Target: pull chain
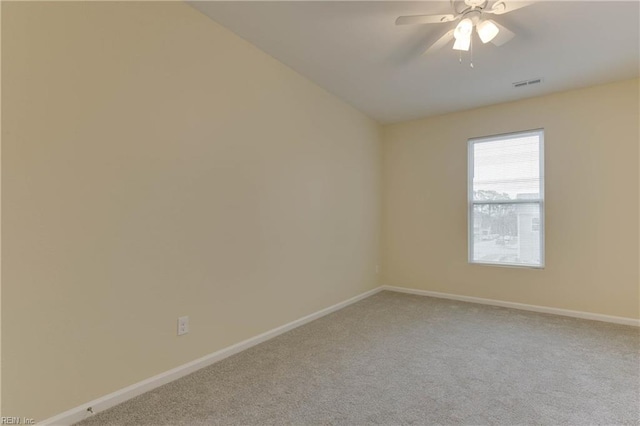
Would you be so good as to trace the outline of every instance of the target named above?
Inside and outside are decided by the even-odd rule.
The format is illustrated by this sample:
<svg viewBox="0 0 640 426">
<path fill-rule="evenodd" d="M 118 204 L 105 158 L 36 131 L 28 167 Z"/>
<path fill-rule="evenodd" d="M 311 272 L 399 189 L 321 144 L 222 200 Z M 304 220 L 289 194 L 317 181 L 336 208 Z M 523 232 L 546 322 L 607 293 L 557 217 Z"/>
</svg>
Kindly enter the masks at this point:
<svg viewBox="0 0 640 426">
<path fill-rule="evenodd" d="M 474 68 L 473 61 L 473 37 L 471 37 L 470 42 L 470 67 L 473 68 Z"/>
</svg>

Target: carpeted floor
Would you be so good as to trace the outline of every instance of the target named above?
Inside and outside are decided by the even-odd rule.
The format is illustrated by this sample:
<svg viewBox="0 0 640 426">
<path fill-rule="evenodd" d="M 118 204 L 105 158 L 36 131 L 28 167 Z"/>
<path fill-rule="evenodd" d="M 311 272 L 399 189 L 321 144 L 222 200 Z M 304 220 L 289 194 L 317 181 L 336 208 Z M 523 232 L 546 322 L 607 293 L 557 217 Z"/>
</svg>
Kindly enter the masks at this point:
<svg viewBox="0 0 640 426">
<path fill-rule="evenodd" d="M 364 300 L 87 419 L 79 425 L 273 425 L 460 424 L 541 425 L 640 424 L 640 337 L 639 328 L 391 292 L 382 292 Z"/>
</svg>

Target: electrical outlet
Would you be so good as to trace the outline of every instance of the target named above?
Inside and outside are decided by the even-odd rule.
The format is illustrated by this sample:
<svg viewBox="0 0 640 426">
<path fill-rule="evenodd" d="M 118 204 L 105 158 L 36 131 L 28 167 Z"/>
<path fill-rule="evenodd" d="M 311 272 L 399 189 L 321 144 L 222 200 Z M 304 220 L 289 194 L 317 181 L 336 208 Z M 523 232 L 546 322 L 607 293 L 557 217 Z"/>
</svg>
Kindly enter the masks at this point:
<svg viewBox="0 0 640 426">
<path fill-rule="evenodd" d="M 178 325 L 177 334 L 179 335 L 183 335 L 188 333 L 189 331 L 189 317 L 187 316 L 183 316 L 178 318 Z"/>
</svg>

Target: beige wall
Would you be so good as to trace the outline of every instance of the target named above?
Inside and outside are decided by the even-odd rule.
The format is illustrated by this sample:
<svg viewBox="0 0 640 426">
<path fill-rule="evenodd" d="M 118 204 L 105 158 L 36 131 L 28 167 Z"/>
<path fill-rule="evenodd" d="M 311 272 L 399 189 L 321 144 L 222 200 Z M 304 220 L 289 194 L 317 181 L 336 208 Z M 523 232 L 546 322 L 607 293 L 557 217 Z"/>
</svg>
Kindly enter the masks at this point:
<svg viewBox="0 0 640 426">
<path fill-rule="evenodd" d="M 0 237 L 0 417 L 3 413 L 2 406 L 2 376 L 1 372 L 2 372 L 1 356 L 2 352 L 2 320 L 1 322 L 2 317 L 1 313 L 2 301 L 1 297 L 2 289 L 2 276 L 1 247 L 2 245 Z M 1 152 L 1 137 L 0 140 L 0 217 L 2 212 L 1 203 L 2 205 L 1 196 L 2 181 Z M 2 66 L 2 62 L 1 47 L 0 50 L 0 99 L 2 95 L 1 87 L 2 75 L 1 70 Z M 0 46 L 2 46 L 1 37 L 2 8 L 0 4 Z M 0 135 L 2 134 L 2 124 L 0 118 Z M 0 100 L 0 117 L 2 114 L 1 109 L 2 103 Z M 1 226 L 1 219 L 0 222 L 0 236 L 2 235 Z"/>
<path fill-rule="evenodd" d="M 2 3 L 2 414 L 46 418 L 378 286 L 379 230 L 383 229 L 383 282 L 387 284 L 634 318 L 639 318 L 639 134 L 638 79 L 384 127 L 382 148 L 377 124 L 184 4 L 64 3 Z M 540 270 L 467 265 L 466 144 L 467 138 L 540 127 L 546 131 L 546 269 Z M 176 337 L 176 319 L 183 314 L 191 317 L 191 333 Z"/>
<path fill-rule="evenodd" d="M 455 113 L 385 127 L 383 137 L 383 282 L 392 285 L 639 319 L 638 233 L 639 201 L 639 80 L 622 82 Z M 546 204 L 546 268 L 541 270 L 474 265 L 467 264 L 467 138 L 536 128 L 545 128 Z"/>
<path fill-rule="evenodd" d="M 380 148 L 379 125 L 183 3 L 2 3 L 2 205 L 2 332 L 3 414 L 43 419 L 376 287 L 380 222 Z M 191 334 L 176 337 L 176 318 L 190 315 Z"/>
</svg>

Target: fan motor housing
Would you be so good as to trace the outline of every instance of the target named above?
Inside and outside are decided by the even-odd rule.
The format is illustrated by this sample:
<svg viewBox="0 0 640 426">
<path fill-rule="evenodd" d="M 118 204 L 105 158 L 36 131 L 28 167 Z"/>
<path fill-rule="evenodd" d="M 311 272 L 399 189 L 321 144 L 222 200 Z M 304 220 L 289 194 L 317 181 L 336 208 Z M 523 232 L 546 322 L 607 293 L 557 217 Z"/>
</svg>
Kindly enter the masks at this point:
<svg viewBox="0 0 640 426">
<path fill-rule="evenodd" d="M 481 13 L 481 11 L 477 9 L 473 9 L 469 11 L 468 11 L 463 14 L 463 17 L 466 18 L 470 19 L 473 23 L 474 25 L 478 23 L 480 19 Z"/>
<path fill-rule="evenodd" d="M 465 4 L 471 7 L 479 7 L 483 5 L 488 0 L 464 0 Z"/>
</svg>

